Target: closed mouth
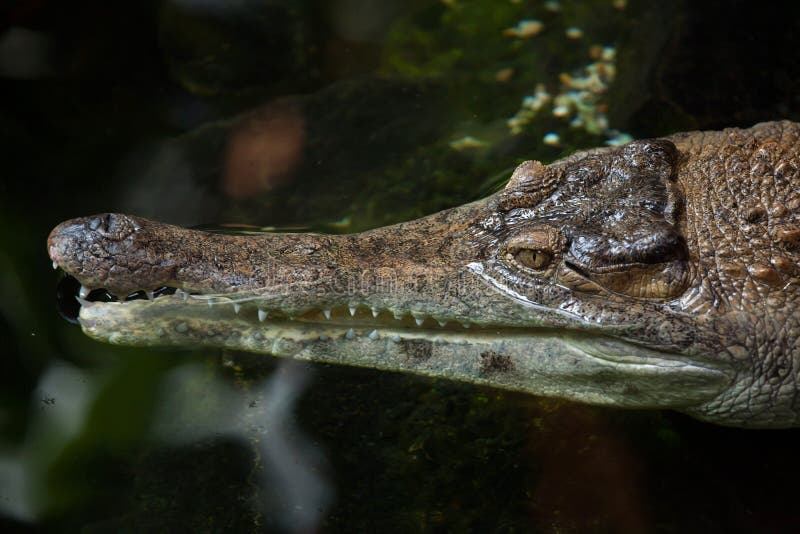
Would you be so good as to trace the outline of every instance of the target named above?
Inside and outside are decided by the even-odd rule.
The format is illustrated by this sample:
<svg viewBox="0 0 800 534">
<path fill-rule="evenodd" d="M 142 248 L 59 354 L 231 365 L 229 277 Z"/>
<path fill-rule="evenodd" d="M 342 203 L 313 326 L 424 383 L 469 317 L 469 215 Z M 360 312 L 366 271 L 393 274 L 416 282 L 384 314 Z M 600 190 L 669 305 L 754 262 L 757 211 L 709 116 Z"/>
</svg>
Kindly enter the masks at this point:
<svg viewBox="0 0 800 534">
<path fill-rule="evenodd" d="M 164 286 L 150 290 L 139 290 L 121 298 L 104 288 L 90 289 L 84 286 L 73 276 L 66 274 L 57 285 L 57 304 L 60 314 L 71 323 L 79 324 L 80 311 L 82 307 L 91 307 L 95 305 L 112 303 L 124 305 L 136 301 L 163 302 L 167 296 L 174 302 L 181 301 L 194 304 L 203 301 L 209 308 L 228 309 L 238 316 L 260 322 L 283 323 L 292 322 L 317 325 L 335 330 L 343 329 L 367 330 L 366 336 L 379 329 L 464 331 L 477 326 L 469 322 L 369 306 L 354 305 L 311 308 L 290 315 L 281 310 L 259 305 L 259 296 L 251 295 L 189 293 L 179 288 Z"/>
</svg>

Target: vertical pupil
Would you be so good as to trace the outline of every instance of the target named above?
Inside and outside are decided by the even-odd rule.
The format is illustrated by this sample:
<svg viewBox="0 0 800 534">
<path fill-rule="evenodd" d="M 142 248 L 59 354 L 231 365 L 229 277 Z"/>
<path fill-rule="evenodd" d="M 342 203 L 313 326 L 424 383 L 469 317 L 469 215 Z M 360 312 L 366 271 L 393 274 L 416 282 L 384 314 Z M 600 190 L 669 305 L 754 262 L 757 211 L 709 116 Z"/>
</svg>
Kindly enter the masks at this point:
<svg viewBox="0 0 800 534">
<path fill-rule="evenodd" d="M 533 269 L 542 269 L 548 266 L 551 260 L 549 253 L 540 250 L 526 249 L 522 249 L 516 255 L 518 260 L 523 264 Z"/>
</svg>

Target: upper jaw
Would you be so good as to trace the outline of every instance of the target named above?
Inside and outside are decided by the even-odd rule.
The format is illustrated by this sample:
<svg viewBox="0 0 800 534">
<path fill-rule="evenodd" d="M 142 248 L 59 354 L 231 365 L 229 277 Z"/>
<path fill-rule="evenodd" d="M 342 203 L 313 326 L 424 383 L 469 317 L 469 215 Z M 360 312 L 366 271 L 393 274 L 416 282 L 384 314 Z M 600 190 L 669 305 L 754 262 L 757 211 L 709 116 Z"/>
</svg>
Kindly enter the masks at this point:
<svg viewBox="0 0 800 534">
<path fill-rule="evenodd" d="M 126 215 L 105 214 L 66 221 L 52 231 L 48 240 L 48 250 L 53 263 L 78 280 L 81 286 L 78 296 L 85 300 L 93 290 L 104 289 L 110 296 L 104 300 L 124 301 L 129 294 L 141 291 L 143 296 L 198 301 L 227 306 L 233 309 L 252 308 L 257 315 L 316 316 L 325 319 L 330 310 L 340 310 L 350 316 L 350 310 L 364 310 L 357 314 L 371 321 L 373 315 L 405 317 L 414 326 L 424 323 L 474 324 L 476 320 L 470 291 L 485 291 L 486 287 L 469 288 L 469 284 L 483 285 L 464 266 L 465 261 L 442 244 L 450 233 L 457 232 L 449 223 L 461 218 L 436 216 L 356 235 L 328 236 L 305 234 L 266 234 L 258 237 L 214 234 L 190 230 Z M 176 296 L 168 297 L 173 288 Z"/>
<path fill-rule="evenodd" d="M 323 328 L 369 326 L 378 329 L 403 328 L 407 330 L 442 329 L 497 331 L 560 328 L 614 335 L 642 343 L 681 349 L 680 343 L 641 336 L 645 329 L 640 323 L 626 324 L 625 303 L 594 300 L 595 304 L 615 312 L 605 314 L 605 323 L 592 319 L 591 297 L 586 308 L 577 307 L 584 301 L 563 288 L 544 285 L 536 292 L 545 299 L 530 299 L 506 285 L 494 266 L 497 260 L 470 236 L 476 222 L 486 217 L 492 201 L 488 199 L 406 223 L 354 235 L 272 234 L 253 236 L 211 234 L 124 215 L 103 215 L 67 221 L 54 229 L 48 241 L 51 259 L 82 284 L 81 297 L 86 299 L 90 290 L 104 288 L 122 300 L 129 294 L 142 289 L 147 297 L 160 287 L 176 288 L 175 294 L 154 298 L 180 315 L 182 304 L 203 304 L 214 310 L 229 309 L 235 314 L 241 310 L 256 321 L 279 317 L 318 324 Z M 660 316 L 665 310 L 651 310 Z"/>
</svg>

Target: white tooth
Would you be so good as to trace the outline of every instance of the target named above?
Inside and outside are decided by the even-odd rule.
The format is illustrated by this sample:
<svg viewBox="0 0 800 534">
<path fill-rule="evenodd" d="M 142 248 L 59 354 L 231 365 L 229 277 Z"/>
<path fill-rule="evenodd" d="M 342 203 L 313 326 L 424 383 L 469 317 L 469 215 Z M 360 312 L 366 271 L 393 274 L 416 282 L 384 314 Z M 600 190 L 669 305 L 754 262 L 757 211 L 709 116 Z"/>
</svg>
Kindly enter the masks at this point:
<svg viewBox="0 0 800 534">
<path fill-rule="evenodd" d="M 319 340 L 321 341 L 325 341 L 329 340 L 329 337 L 326 335 L 323 334 L 319 336 Z"/>
<path fill-rule="evenodd" d="M 351 316 L 354 316 L 356 312 L 357 308 L 355 307 L 349 307 L 349 312 Z"/>
<path fill-rule="evenodd" d="M 420 317 L 416 317 L 418 318 L 415 318 L 415 321 L 418 326 L 421 326 L 424 322 L 424 318 Z"/>
<path fill-rule="evenodd" d="M 208 307 L 212 307 L 213 303 L 212 299 L 207 299 L 207 301 Z"/>
<path fill-rule="evenodd" d="M 79 292 L 79 296 L 83 299 L 87 298 L 91 290 L 85 286 L 81 285 Z"/>
<path fill-rule="evenodd" d="M 52 266 L 55 271 L 58 267 L 58 265 L 56 261 L 54 259 L 52 262 Z"/>
<path fill-rule="evenodd" d="M 446 323 L 446 321 L 439 320 L 438 323 L 440 326 L 441 327 L 445 327 Z"/>
<path fill-rule="evenodd" d="M 463 327 L 468 329 L 471 326 L 470 323 L 464 322 L 462 323 L 461 323 Z"/>
<path fill-rule="evenodd" d="M 379 310 L 377 308 L 373 308 L 371 309 L 373 317 L 377 317 L 379 314 Z"/>
<path fill-rule="evenodd" d="M 401 320 L 403 316 L 402 313 L 396 313 L 398 312 L 392 314 L 396 320 Z"/>
<path fill-rule="evenodd" d="M 331 313 L 330 309 L 323 309 L 323 313 L 326 319 L 330 319 L 331 317 Z"/>
<path fill-rule="evenodd" d="M 90 307 L 94 305 L 94 302 L 89 301 L 79 297 L 76 297 L 76 299 L 82 307 Z"/>
<path fill-rule="evenodd" d="M 368 337 L 373 340 L 378 339 L 379 337 L 377 330 L 373 330 L 369 335 Z"/>
<path fill-rule="evenodd" d="M 154 293 L 153 291 L 147 291 L 145 292 L 148 299 L 148 300 L 152 300 L 155 298 Z"/>
<path fill-rule="evenodd" d="M 263 322 L 268 316 L 268 312 L 264 311 L 265 310 L 258 309 L 258 318 L 260 322 Z"/>
<path fill-rule="evenodd" d="M 350 340 L 354 339 L 357 336 L 352 328 L 350 328 L 345 335 L 346 338 Z"/>
<path fill-rule="evenodd" d="M 401 341 L 401 337 L 398 335 L 396 334 L 391 336 L 391 340 L 396 343 L 398 343 Z"/>
<path fill-rule="evenodd" d="M 240 304 L 236 303 L 234 303 L 233 306 L 234 311 L 237 315 L 239 312 L 241 307 Z"/>
<path fill-rule="evenodd" d="M 181 297 L 184 302 L 185 302 L 188 300 L 189 296 L 188 292 L 182 292 Z"/>
</svg>

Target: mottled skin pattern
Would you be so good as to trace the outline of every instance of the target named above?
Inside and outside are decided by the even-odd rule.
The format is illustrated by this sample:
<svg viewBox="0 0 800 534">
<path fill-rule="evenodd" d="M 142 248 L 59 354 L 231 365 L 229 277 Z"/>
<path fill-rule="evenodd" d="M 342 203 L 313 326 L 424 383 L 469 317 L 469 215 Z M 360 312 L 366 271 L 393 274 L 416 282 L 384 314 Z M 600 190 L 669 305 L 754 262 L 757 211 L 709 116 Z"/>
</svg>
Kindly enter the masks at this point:
<svg viewBox="0 0 800 534">
<path fill-rule="evenodd" d="M 798 308 L 800 287 L 800 128 L 795 122 L 763 123 L 750 130 L 736 130 L 675 135 L 673 140 L 684 155 L 680 177 L 686 197 L 686 213 L 681 225 L 692 252 L 693 278 L 697 281 L 682 299 L 686 312 L 709 318 L 712 328 L 724 338 L 719 349 L 748 372 L 724 395 L 708 405 L 710 410 L 729 413 L 739 404 L 770 409 L 775 416 L 784 409 L 797 423 L 798 376 L 800 372 L 800 314 Z"/>
<path fill-rule="evenodd" d="M 520 165 L 504 190 L 484 200 L 402 224 L 347 236 L 294 235 L 232 236 L 193 231 L 125 215 L 108 214 L 66 221 L 53 230 L 48 242 L 51 259 L 88 288 L 105 288 L 116 296 L 166 286 L 180 288 L 178 294 L 147 301 L 84 303 L 79 320 L 87 334 L 109 342 L 142 345 L 214 345 L 299 358 L 414 372 L 593 403 L 642 408 L 673 408 L 719 424 L 754 427 L 784 427 L 800 425 L 800 406 L 797 401 L 800 315 L 796 310 L 800 279 L 800 124 L 777 122 L 718 132 L 693 132 L 578 153 L 547 166 L 532 161 Z"/>
</svg>

